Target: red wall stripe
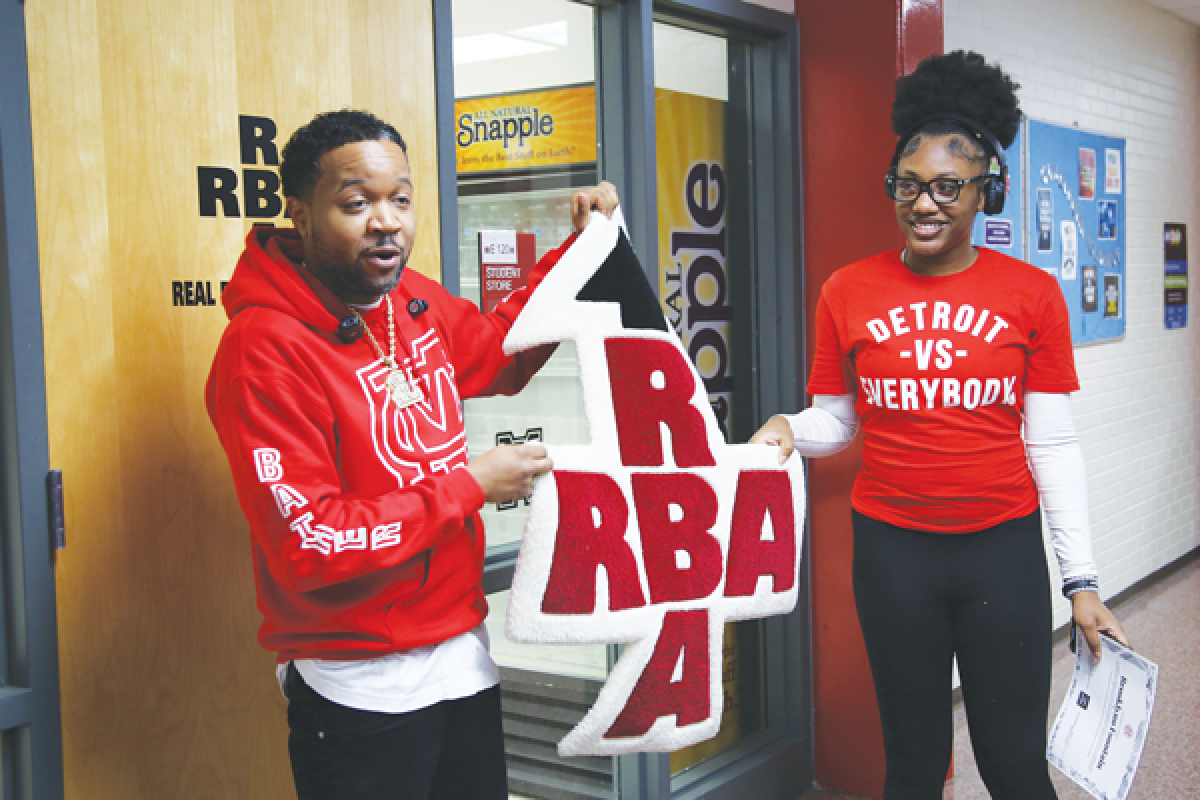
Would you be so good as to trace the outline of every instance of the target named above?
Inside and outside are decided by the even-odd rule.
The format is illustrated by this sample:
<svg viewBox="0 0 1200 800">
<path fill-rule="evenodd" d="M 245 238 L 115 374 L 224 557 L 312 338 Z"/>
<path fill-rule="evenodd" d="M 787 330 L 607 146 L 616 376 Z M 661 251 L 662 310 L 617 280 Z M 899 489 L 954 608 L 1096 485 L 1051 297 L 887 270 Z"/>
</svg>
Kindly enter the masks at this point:
<svg viewBox="0 0 1200 800">
<path fill-rule="evenodd" d="M 942 8 L 940 0 L 840 0 L 836 3 L 798 2 L 804 181 L 804 274 L 807 354 L 813 352 L 812 320 L 821 285 L 836 268 L 897 245 L 902 241 L 882 182 L 896 141 L 889 123 L 895 78 L 926 56 L 943 50 Z M 850 571 L 853 551 L 849 501 L 851 485 L 861 460 L 858 446 L 836 457 L 810 461 L 809 488 L 814 670 L 814 765 L 817 784 L 877 799 L 883 793 L 884 757 L 874 691 L 853 601 Z M 796 365 L 807 376 L 810 363 Z"/>
</svg>

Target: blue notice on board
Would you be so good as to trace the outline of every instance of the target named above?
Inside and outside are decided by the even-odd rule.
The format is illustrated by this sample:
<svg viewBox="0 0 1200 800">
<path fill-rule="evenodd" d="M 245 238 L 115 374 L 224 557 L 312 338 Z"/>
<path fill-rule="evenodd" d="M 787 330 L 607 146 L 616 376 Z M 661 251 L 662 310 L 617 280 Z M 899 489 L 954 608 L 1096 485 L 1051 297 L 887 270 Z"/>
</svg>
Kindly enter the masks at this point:
<svg viewBox="0 0 1200 800">
<path fill-rule="evenodd" d="M 1006 219 L 985 219 L 985 244 L 990 247 L 998 247 L 1011 248 L 1013 244 L 1012 220 Z"/>
</svg>

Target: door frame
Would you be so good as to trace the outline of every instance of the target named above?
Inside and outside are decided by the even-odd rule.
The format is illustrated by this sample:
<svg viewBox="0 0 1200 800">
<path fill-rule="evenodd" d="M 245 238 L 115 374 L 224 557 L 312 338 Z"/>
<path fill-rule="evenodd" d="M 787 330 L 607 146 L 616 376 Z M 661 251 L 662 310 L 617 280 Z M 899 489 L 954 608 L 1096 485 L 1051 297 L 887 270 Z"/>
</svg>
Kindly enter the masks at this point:
<svg viewBox="0 0 1200 800">
<path fill-rule="evenodd" d="M 0 730 L 3 736 L 0 797 L 57 800 L 64 794 L 54 562 L 47 498 L 49 462 L 40 282 L 24 9 L 20 0 L 0 0 L 0 453 L 0 484 L 3 500 L 0 534 L 0 604 Z"/>
</svg>

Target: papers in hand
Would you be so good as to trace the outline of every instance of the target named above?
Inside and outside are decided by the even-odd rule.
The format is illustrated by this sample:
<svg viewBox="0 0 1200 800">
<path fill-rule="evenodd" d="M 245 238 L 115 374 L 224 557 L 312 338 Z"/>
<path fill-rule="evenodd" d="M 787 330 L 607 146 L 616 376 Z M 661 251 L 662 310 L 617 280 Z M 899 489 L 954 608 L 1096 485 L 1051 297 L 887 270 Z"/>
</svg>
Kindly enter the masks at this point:
<svg viewBox="0 0 1200 800">
<path fill-rule="evenodd" d="M 1047 760 L 1099 800 L 1125 800 L 1131 787 L 1142 751 L 1154 703 L 1157 682 L 1158 666 L 1106 636 L 1101 637 L 1104 648 L 1102 659 L 1097 663 L 1084 640 L 1080 635 L 1073 679 L 1050 735 L 1047 753 Z"/>
</svg>

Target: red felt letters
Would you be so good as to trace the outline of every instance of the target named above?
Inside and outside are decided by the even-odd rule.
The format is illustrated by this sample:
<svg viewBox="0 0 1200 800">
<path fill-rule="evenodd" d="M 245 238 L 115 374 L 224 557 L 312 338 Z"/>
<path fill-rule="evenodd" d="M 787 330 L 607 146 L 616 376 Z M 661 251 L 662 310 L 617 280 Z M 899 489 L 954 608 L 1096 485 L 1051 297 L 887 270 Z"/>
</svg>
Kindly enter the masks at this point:
<svg viewBox="0 0 1200 800">
<path fill-rule="evenodd" d="M 773 596 L 794 590 L 796 579 L 796 524 L 791 477 L 786 471 L 760 468 L 701 470 L 695 468 L 717 467 L 703 413 L 693 402 L 699 384 L 679 344 L 654 338 L 616 337 L 604 340 L 622 468 L 605 473 L 558 469 L 554 473 L 558 505 L 558 527 L 541 612 L 553 615 L 589 615 L 668 603 L 683 604 L 667 611 L 655 645 L 622 710 L 603 735 L 606 739 L 644 736 L 659 718 L 674 716 L 676 727 L 705 722 L 713 712 L 710 681 L 714 647 L 720 653 L 720 640 L 710 641 L 709 615 L 727 613 L 716 605 L 722 599 L 751 598 L 765 575 Z M 598 601 L 601 567 L 608 587 L 607 610 Z M 718 519 L 729 519 L 728 543 L 723 553 L 723 532 L 717 529 Z M 722 518 L 720 502 L 728 502 L 728 488 L 733 488 L 733 508 Z M 713 488 L 736 478 L 736 487 Z"/>
<path fill-rule="evenodd" d="M 708 611 L 669 611 L 665 616 L 662 628 L 651 657 L 623 710 L 606 733 L 605 738 L 637 736 L 646 733 L 658 718 L 676 714 L 676 724 L 680 726 L 702 722 L 709 716 L 710 701 L 709 694 L 710 667 L 709 648 Z M 677 681 L 671 682 L 682 652 L 682 677 Z"/>
<path fill-rule="evenodd" d="M 727 597 L 753 595 L 759 575 L 772 575 L 773 591 L 778 593 L 791 589 L 796 579 L 795 558 L 794 514 L 789 476 L 784 471 L 749 470 L 740 472 L 732 519 L 725 593 Z M 768 513 L 771 518 L 773 540 L 763 540 L 764 521 Z"/>
<path fill-rule="evenodd" d="M 541 611 L 550 614 L 590 614 L 596 611 L 597 567 L 606 569 L 611 611 L 645 606 L 635 555 L 625 537 L 629 512 L 624 495 L 615 480 L 605 474 L 557 470 L 555 474 L 559 504 L 559 525 L 550 573 Z M 710 534 L 718 512 L 716 493 L 703 478 L 691 473 L 632 473 L 631 480 L 648 586 L 652 604 L 699 599 L 710 596 L 719 584 L 722 570 L 720 543 Z M 745 470 L 738 475 L 727 561 L 724 597 L 752 596 L 760 575 L 772 576 L 774 593 L 789 591 L 795 583 L 795 524 L 789 475 L 781 471 Z M 770 514 L 773 539 L 763 539 L 764 522 Z M 686 553 L 686 566 L 679 566 L 678 552 Z"/>
<path fill-rule="evenodd" d="M 681 348 L 668 341 L 634 338 L 610 338 L 605 341 L 622 464 L 629 466 L 663 466 L 665 445 L 659 423 L 665 423 L 670 432 L 671 448 L 676 466 L 683 468 L 716 465 L 708 446 L 704 420 L 699 410 L 690 403 L 696 390 L 693 373 Z"/>
<path fill-rule="evenodd" d="M 636 474 L 632 476 L 634 503 L 637 510 L 644 562 L 652 603 L 698 599 L 710 595 L 720 582 L 722 568 L 721 546 L 709 532 L 716 521 L 718 509 L 716 496 L 711 486 L 699 476 L 690 473 Z M 679 567 L 679 553 L 686 554 L 687 566 Z M 673 509 L 679 516 L 678 521 L 671 518 Z"/>
<path fill-rule="evenodd" d="M 544 613 L 567 614 L 590 614 L 595 611 L 597 566 L 604 565 L 607 574 L 611 609 L 616 610 L 644 605 L 636 560 L 624 538 L 628 519 L 628 509 L 621 488 L 606 474 L 558 471 L 555 475 L 559 504 L 559 524 L 552 567 L 542 605 Z"/>
</svg>

